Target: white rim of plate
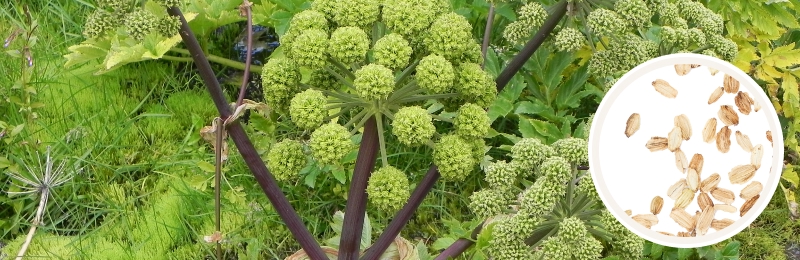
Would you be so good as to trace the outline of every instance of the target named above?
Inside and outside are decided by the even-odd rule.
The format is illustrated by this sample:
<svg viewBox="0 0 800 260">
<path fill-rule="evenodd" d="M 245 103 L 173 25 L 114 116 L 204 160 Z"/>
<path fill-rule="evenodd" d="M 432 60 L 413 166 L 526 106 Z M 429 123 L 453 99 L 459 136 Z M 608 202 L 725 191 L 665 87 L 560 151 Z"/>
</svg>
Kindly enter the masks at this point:
<svg viewBox="0 0 800 260">
<path fill-rule="evenodd" d="M 766 208 L 774 194 L 779 183 L 783 167 L 783 141 L 782 128 L 775 109 L 765 92 L 760 87 L 751 77 L 731 63 L 710 56 L 691 53 L 680 53 L 662 56 L 647 61 L 637 66 L 624 75 L 615 83 L 602 100 L 595 114 L 590 130 L 588 155 L 589 159 L 590 171 L 598 193 L 605 206 L 616 219 L 624 226 L 635 234 L 653 243 L 676 248 L 696 248 L 716 244 L 732 237 L 748 227 Z M 640 225 L 624 212 L 623 208 L 613 201 L 608 200 L 612 197 L 610 192 L 606 187 L 598 152 L 600 130 L 603 124 L 603 119 L 613 105 L 614 100 L 633 82 L 651 71 L 676 64 L 699 64 L 703 67 L 711 67 L 731 76 L 740 82 L 740 88 L 746 89 L 761 106 L 772 133 L 773 145 L 773 153 L 770 176 L 762 191 L 760 198 L 749 211 L 730 226 L 720 231 L 703 236 L 693 237 L 674 237 L 664 235 Z"/>
</svg>

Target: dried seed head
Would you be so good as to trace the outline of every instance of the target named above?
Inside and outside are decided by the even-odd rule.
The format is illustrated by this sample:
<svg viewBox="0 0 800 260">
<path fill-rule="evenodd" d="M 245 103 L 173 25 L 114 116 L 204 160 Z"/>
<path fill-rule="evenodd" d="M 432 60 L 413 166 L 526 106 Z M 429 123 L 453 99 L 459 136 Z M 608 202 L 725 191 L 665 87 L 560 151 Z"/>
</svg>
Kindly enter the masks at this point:
<svg viewBox="0 0 800 260">
<path fill-rule="evenodd" d="M 652 152 L 660 151 L 668 148 L 668 139 L 664 137 L 650 137 L 652 138 L 647 141 L 646 148 L 650 150 Z"/>
<path fill-rule="evenodd" d="M 662 95 L 668 98 L 675 98 L 679 92 L 674 88 L 666 81 L 662 79 L 656 79 L 656 80 L 652 82 L 652 84 L 656 91 L 660 93 Z"/>
<path fill-rule="evenodd" d="M 736 212 L 737 209 L 734 206 L 726 204 L 714 204 L 715 210 L 722 211 L 730 213 L 732 213 Z"/>
<path fill-rule="evenodd" d="M 738 92 L 739 90 L 739 85 L 740 85 L 739 81 L 735 79 L 731 76 L 726 74 L 724 77 L 723 81 L 723 85 L 725 92 L 733 94 Z"/>
<path fill-rule="evenodd" d="M 751 163 L 756 169 L 760 168 L 763 157 L 763 148 L 761 144 L 759 144 L 754 147 L 751 153 Z"/>
<path fill-rule="evenodd" d="M 632 216 L 633 220 L 649 229 L 650 228 L 655 225 L 658 224 L 658 217 L 652 214 L 640 214 L 638 215 Z"/>
<path fill-rule="evenodd" d="M 709 105 L 714 103 L 719 100 L 719 99 L 724 93 L 724 91 L 722 87 L 718 87 L 720 88 L 715 88 L 715 89 L 711 94 L 708 100 L 708 103 Z"/>
<path fill-rule="evenodd" d="M 729 126 L 725 126 L 720 129 L 716 136 L 716 145 L 718 150 L 723 153 L 727 153 L 730 149 L 730 144 L 731 144 L 730 140 L 731 130 L 727 127 Z"/>
<path fill-rule="evenodd" d="M 712 118 L 707 121 L 703 130 L 703 138 L 704 142 L 709 143 L 713 141 L 715 137 L 716 132 L 716 128 L 717 122 L 716 118 Z"/>
<path fill-rule="evenodd" d="M 671 211 L 670 216 L 671 218 L 682 227 L 686 229 L 686 230 L 690 232 L 695 229 L 695 221 L 693 217 L 693 216 L 688 213 L 683 209 L 679 208 L 675 208 Z"/>
<path fill-rule="evenodd" d="M 674 203 L 674 208 L 678 208 L 683 209 L 687 207 L 694 199 L 695 192 L 688 188 L 687 188 L 683 190 L 682 191 L 680 195 L 676 200 L 675 205 Z"/>
<path fill-rule="evenodd" d="M 716 188 L 719 183 L 721 179 L 720 175 L 716 173 L 714 173 L 708 177 L 701 182 L 699 187 L 700 191 L 705 193 L 710 192 Z"/>
<path fill-rule="evenodd" d="M 706 193 L 703 192 L 699 194 L 697 198 L 697 203 L 700 209 L 701 208 L 705 208 L 708 206 L 714 206 L 714 204 L 710 196 Z"/>
<path fill-rule="evenodd" d="M 723 123 L 723 124 L 727 126 L 732 125 L 736 126 L 739 122 L 739 117 L 736 111 L 733 110 L 732 106 L 728 105 L 722 105 L 719 111 L 718 112 L 718 116 Z"/>
<path fill-rule="evenodd" d="M 740 147 L 747 152 L 752 152 L 753 148 L 753 146 L 748 136 L 744 134 L 737 130 L 735 133 L 736 140 Z"/>
<path fill-rule="evenodd" d="M 674 200 L 677 200 L 678 198 L 682 193 L 682 191 L 688 187 L 687 183 L 685 178 L 681 178 L 681 179 L 669 187 L 668 191 L 667 192 L 668 196 Z"/>
<path fill-rule="evenodd" d="M 681 114 L 681 115 L 675 117 L 674 120 L 674 124 L 681 129 L 681 132 L 683 140 L 689 140 L 692 134 L 692 130 L 691 125 L 689 119 L 685 114 Z"/>
<path fill-rule="evenodd" d="M 752 106 L 754 102 L 750 96 L 745 92 L 739 91 L 735 97 L 734 100 L 737 107 L 739 111 L 740 112 L 745 115 L 749 115 L 751 111 L 751 106 Z"/>
<path fill-rule="evenodd" d="M 763 186 L 760 182 L 756 181 L 753 181 L 742 189 L 741 194 L 740 192 L 740 197 L 745 200 L 749 200 L 751 198 L 757 196 L 755 195 L 759 195 L 763 188 Z"/>
<path fill-rule="evenodd" d="M 711 227 L 712 228 L 718 231 L 728 227 L 729 226 L 734 223 L 734 221 L 726 218 L 727 219 L 715 220 L 717 219 L 712 220 Z"/>
<path fill-rule="evenodd" d="M 658 215 L 662 209 L 663 207 L 664 202 L 663 198 L 659 196 L 655 196 L 651 201 L 651 203 L 650 212 L 655 215 Z"/>
<path fill-rule="evenodd" d="M 739 165 L 734 167 L 729 174 L 729 177 L 731 184 L 742 184 L 748 181 L 754 177 L 756 171 L 756 167 L 750 164 L 746 165 Z"/>
<path fill-rule="evenodd" d="M 685 173 L 689 165 L 688 159 L 681 149 L 677 149 L 674 154 L 675 154 L 675 156 L 676 166 L 681 173 Z"/>
<path fill-rule="evenodd" d="M 670 151 L 674 152 L 681 146 L 682 142 L 683 141 L 681 128 L 676 126 L 669 132 L 668 139 L 668 147 Z"/>
<path fill-rule="evenodd" d="M 710 227 L 713 220 L 716 212 L 713 207 L 714 206 L 706 206 L 708 207 L 704 207 L 698 218 L 696 227 L 697 231 L 700 235 L 705 235 Z"/>
<path fill-rule="evenodd" d="M 677 75 L 681 76 L 685 76 L 686 75 L 690 72 L 693 67 L 692 68 L 692 64 L 675 64 L 674 67 L 677 74 Z"/>
<path fill-rule="evenodd" d="M 756 201 L 760 198 L 760 193 L 759 195 L 755 195 L 755 196 L 751 198 L 746 201 L 745 202 L 740 209 L 740 217 L 743 217 L 754 205 Z"/>
<path fill-rule="evenodd" d="M 633 113 L 628 119 L 626 123 L 625 135 L 629 138 L 631 136 L 637 131 L 639 130 L 640 126 L 640 115 L 637 113 Z"/>
<path fill-rule="evenodd" d="M 696 171 L 699 176 L 700 174 L 701 176 L 704 163 L 704 159 L 702 155 L 698 153 L 694 154 L 690 162 L 688 167 L 695 170 Z"/>
<path fill-rule="evenodd" d="M 718 187 L 711 191 L 711 193 L 712 197 L 721 202 L 725 204 L 729 204 L 729 205 L 733 203 L 735 199 L 735 196 L 733 192 L 729 190 L 722 188 Z"/>
<path fill-rule="evenodd" d="M 686 177 L 688 188 L 694 192 L 696 192 L 698 189 L 700 182 L 700 175 L 695 169 L 691 168 L 689 168 L 687 172 L 687 177 Z"/>
</svg>

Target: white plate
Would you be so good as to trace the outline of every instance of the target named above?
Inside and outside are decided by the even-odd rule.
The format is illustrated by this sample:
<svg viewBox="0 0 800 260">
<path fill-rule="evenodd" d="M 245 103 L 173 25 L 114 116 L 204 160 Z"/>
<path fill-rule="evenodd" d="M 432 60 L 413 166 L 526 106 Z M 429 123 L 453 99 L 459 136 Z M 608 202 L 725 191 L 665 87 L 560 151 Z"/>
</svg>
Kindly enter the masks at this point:
<svg viewBox="0 0 800 260">
<path fill-rule="evenodd" d="M 636 67 L 620 78 L 603 99 L 595 115 L 589 138 L 589 162 L 592 175 L 598 192 L 605 205 L 620 222 L 634 233 L 654 243 L 677 248 L 694 248 L 715 244 L 731 237 L 745 229 L 766 208 L 779 182 L 783 166 L 783 148 L 781 127 L 775 109 L 762 89 L 745 73 L 728 62 L 705 55 L 680 53 L 659 57 L 648 61 Z M 674 117 L 685 113 L 689 117 L 692 130 L 690 139 L 682 142 L 681 148 L 689 161 L 696 152 L 704 156 L 704 165 L 700 174 L 701 181 L 716 172 L 722 177 L 718 187 L 733 191 L 736 197 L 732 205 L 737 208 L 736 214 L 716 210 L 715 219 L 727 218 L 736 221 L 732 225 L 719 231 L 710 229 L 705 236 L 689 237 L 667 236 L 656 231 L 662 231 L 674 234 L 684 230 L 669 216 L 675 202 L 667 193 L 668 188 L 687 175 L 677 169 L 674 153 L 667 149 L 651 153 L 644 145 L 653 136 L 667 137 L 674 126 Z M 713 117 L 717 119 L 716 133 L 724 126 L 718 115 L 721 105 L 731 105 L 739 116 L 739 124 L 729 126 L 731 143 L 729 153 L 719 153 L 715 141 L 708 143 L 703 141 L 702 132 L 707 120 Z M 731 184 L 728 175 L 734 166 L 750 163 L 750 154 L 738 145 L 735 135 L 736 130 L 748 135 L 753 145 L 761 144 L 765 150 L 761 165 L 752 179 L 743 184 Z M 723 78 L 727 73 L 740 82 L 739 91 L 747 92 L 762 108 L 757 112 L 751 111 L 749 115 L 740 114 L 734 102 L 735 94 L 724 93 L 718 101 L 709 105 L 708 101 L 712 92 L 723 85 Z M 739 196 L 741 189 L 753 181 L 759 181 L 764 187 L 755 205 L 742 218 L 737 211 L 745 201 Z M 650 214 L 650 202 L 656 196 L 661 196 L 664 200 L 663 208 L 658 215 L 658 223 L 649 229 L 635 222 L 631 217 L 640 214 Z M 664 79 L 679 92 L 675 98 L 667 98 L 656 91 L 652 84 L 655 79 Z M 629 138 L 625 135 L 626 122 L 632 113 L 640 113 L 641 128 Z M 700 64 L 685 76 L 679 76 L 676 72 L 674 64 Z M 691 216 L 700 208 L 696 203 L 699 190 L 693 201 L 686 209 Z M 770 144 L 766 136 L 767 129 L 771 132 L 774 145 Z M 713 77 L 709 67 L 719 70 Z M 632 210 L 632 215 L 628 216 L 624 210 Z M 722 203 L 712 197 L 715 204 Z"/>
</svg>

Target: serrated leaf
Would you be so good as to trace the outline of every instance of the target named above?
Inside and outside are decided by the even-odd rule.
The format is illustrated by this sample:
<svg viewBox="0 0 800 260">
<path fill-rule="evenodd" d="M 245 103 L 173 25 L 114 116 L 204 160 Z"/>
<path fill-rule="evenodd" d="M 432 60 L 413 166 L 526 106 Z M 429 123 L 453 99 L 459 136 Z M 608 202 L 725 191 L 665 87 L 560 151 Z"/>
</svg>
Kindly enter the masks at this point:
<svg viewBox="0 0 800 260">
<path fill-rule="evenodd" d="M 346 183 L 346 174 L 344 169 L 339 167 L 335 168 L 337 169 L 333 169 L 332 174 L 337 181 L 339 181 L 339 183 L 344 184 Z"/>
<path fill-rule="evenodd" d="M 739 51 L 736 57 L 732 62 L 736 67 L 743 71 L 747 72 L 751 70 L 751 62 L 759 60 L 759 56 L 755 53 L 755 48 L 747 47 L 739 50 Z"/>
<path fill-rule="evenodd" d="M 661 257 L 665 246 L 653 243 L 651 246 L 651 248 L 649 256 L 657 258 Z"/>
<path fill-rule="evenodd" d="M 682 260 L 686 260 L 690 258 L 695 253 L 695 249 L 689 248 L 678 248 L 677 253 L 677 259 Z"/>
<path fill-rule="evenodd" d="M 790 43 L 790 44 L 778 47 L 773 50 L 767 55 L 762 55 L 762 60 L 768 65 L 776 67 L 785 68 L 800 63 L 800 49 L 794 49 L 795 43 Z"/>
<path fill-rule="evenodd" d="M 214 173 L 215 171 L 215 166 L 212 164 L 205 161 L 198 161 L 196 165 L 202 170 L 205 172 L 210 173 Z"/>
<path fill-rule="evenodd" d="M 432 248 L 435 250 L 441 250 L 445 249 L 451 245 L 456 241 L 456 239 L 449 237 L 443 237 L 438 239 L 433 243 Z"/>
<path fill-rule="evenodd" d="M 800 108 L 800 91 L 797 80 L 794 76 L 787 72 L 783 76 L 783 81 L 781 87 L 784 90 L 783 101 L 786 107 L 783 108 L 784 115 L 788 118 L 794 118 L 800 111 L 796 111 Z"/>
<path fill-rule="evenodd" d="M 797 173 L 793 168 L 794 167 L 786 167 L 783 171 L 781 177 L 784 180 L 790 183 L 791 184 L 796 188 L 800 188 L 800 174 Z"/>
</svg>

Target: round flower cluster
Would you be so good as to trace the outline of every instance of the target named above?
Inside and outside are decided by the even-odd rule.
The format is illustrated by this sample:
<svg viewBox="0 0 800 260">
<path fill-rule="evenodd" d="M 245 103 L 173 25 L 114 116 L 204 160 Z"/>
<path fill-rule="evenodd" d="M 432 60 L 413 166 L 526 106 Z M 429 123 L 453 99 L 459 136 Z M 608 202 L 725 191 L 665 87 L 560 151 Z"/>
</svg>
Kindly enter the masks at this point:
<svg viewBox="0 0 800 260">
<path fill-rule="evenodd" d="M 90 39 L 94 39 L 106 36 L 108 34 L 114 34 L 118 28 L 122 28 L 127 35 L 133 39 L 139 41 L 143 40 L 146 36 L 155 33 L 164 37 L 171 37 L 177 34 L 181 24 L 179 18 L 161 13 L 157 14 L 145 8 L 137 8 L 136 1 L 124 0 L 97 0 L 97 7 L 86 19 L 82 33 L 85 38 Z M 183 0 L 159 0 L 155 2 L 165 7 L 180 6 Z"/>
<path fill-rule="evenodd" d="M 372 173 L 369 179 L 367 189 L 368 198 L 370 202 L 381 210 L 388 211 L 397 211 L 404 205 L 410 196 L 409 187 L 409 182 L 405 174 L 398 169 L 388 165 L 387 167 L 383 167 Z"/>
<path fill-rule="evenodd" d="M 392 132 L 399 140 L 402 144 L 409 146 L 417 146 L 422 144 L 433 136 L 436 130 L 432 122 L 432 117 L 426 110 L 419 106 L 412 106 L 399 109 L 392 123 Z"/>
<path fill-rule="evenodd" d="M 522 44 L 535 33 L 535 29 L 543 24 L 547 16 L 547 12 L 541 3 L 535 1 L 531 1 L 521 6 L 517 13 L 517 20 L 507 25 L 503 32 L 504 39 L 513 44 Z"/>
<path fill-rule="evenodd" d="M 354 145 L 351 140 L 349 131 L 344 126 L 334 123 L 328 123 L 315 130 L 311 135 L 309 143 L 312 152 L 312 156 L 319 162 L 326 165 L 335 165 L 352 149 Z"/>
<path fill-rule="evenodd" d="M 299 128 L 310 130 L 317 128 L 323 123 L 325 112 L 326 98 L 322 92 L 313 89 L 309 89 L 296 95 L 291 101 L 290 109 L 289 109 L 292 120 Z"/>
<path fill-rule="evenodd" d="M 302 144 L 298 141 L 289 139 L 285 139 L 280 142 L 274 144 L 268 153 L 266 163 L 276 180 L 281 181 L 287 181 L 292 180 L 298 176 L 300 172 L 307 162 L 307 158 L 304 152 Z"/>
</svg>

